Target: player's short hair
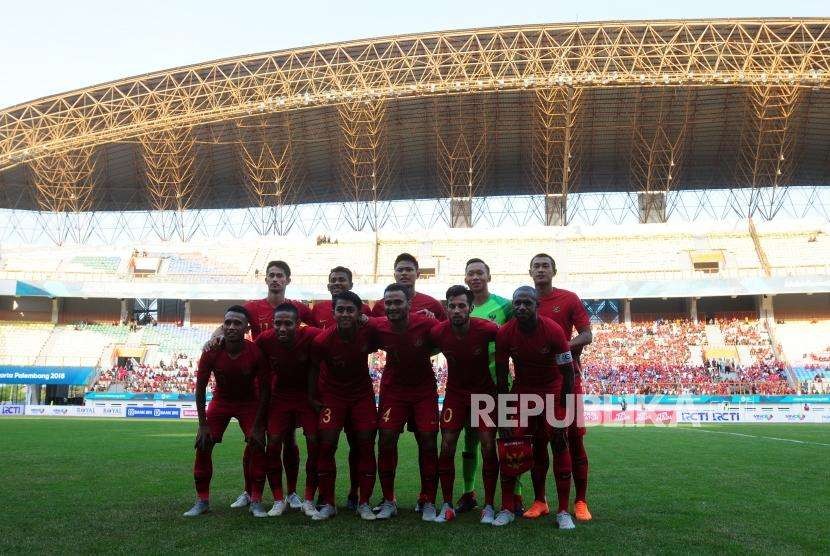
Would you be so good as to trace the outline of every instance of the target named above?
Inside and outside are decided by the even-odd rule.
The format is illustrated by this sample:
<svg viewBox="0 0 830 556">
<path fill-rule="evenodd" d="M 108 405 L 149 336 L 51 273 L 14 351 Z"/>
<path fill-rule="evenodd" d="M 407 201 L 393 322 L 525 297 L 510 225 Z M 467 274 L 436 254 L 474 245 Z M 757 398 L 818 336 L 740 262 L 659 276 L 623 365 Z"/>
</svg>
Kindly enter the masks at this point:
<svg viewBox="0 0 830 556">
<path fill-rule="evenodd" d="M 333 311 L 338 301 L 343 301 L 351 303 L 360 311 L 363 305 L 362 299 L 355 293 L 349 290 L 345 290 L 336 294 L 332 297 L 332 309 Z"/>
<path fill-rule="evenodd" d="M 338 273 L 342 273 L 346 274 L 349 283 L 353 283 L 353 277 L 352 272 L 349 268 L 342 266 L 336 266 L 329 271 L 329 278 L 331 274 Z"/>
<path fill-rule="evenodd" d="M 539 258 L 547 258 L 550 260 L 552 268 L 553 271 L 556 272 L 556 265 L 555 261 L 552 256 L 546 253 L 538 253 L 531 258 L 531 264 L 534 259 Z"/>
<path fill-rule="evenodd" d="M 226 309 L 225 313 L 232 312 L 239 313 L 245 316 L 245 317 L 249 324 L 251 320 L 250 312 L 243 306 L 239 305 L 233 305 Z"/>
<path fill-rule="evenodd" d="M 384 297 L 388 293 L 398 291 L 403 292 L 408 301 L 411 297 L 411 289 L 405 286 L 396 283 L 392 283 L 387 286 L 384 290 Z"/>
<path fill-rule="evenodd" d="M 534 287 L 525 285 L 517 288 L 514 292 L 512 298 L 515 299 L 518 295 L 522 294 L 526 294 L 533 298 L 534 300 L 538 302 L 538 292 Z"/>
<path fill-rule="evenodd" d="M 285 302 L 278 305 L 274 310 L 274 316 L 278 312 L 287 312 L 292 314 L 295 321 L 299 320 L 299 312 L 296 307 L 292 303 Z"/>
<path fill-rule="evenodd" d="M 478 263 L 482 264 L 485 268 L 488 274 L 490 274 L 490 269 L 489 267 L 482 259 L 478 258 L 470 258 L 465 264 L 465 271 L 467 270 L 466 269 L 469 265 L 474 263 Z"/>
<path fill-rule="evenodd" d="M 405 261 L 412 262 L 414 265 L 416 270 L 420 269 L 419 268 L 418 262 L 416 258 L 412 255 L 408 253 L 400 253 L 396 258 L 394 262 L 393 268 L 396 268 L 400 262 Z"/>
<path fill-rule="evenodd" d="M 274 260 L 267 263 L 265 268 L 266 274 L 271 267 L 276 266 L 282 269 L 286 275 L 289 279 L 291 275 L 291 270 L 289 266 L 285 261 L 279 260 Z"/>
<path fill-rule="evenodd" d="M 446 299 L 448 303 L 451 298 L 458 296 L 463 295 L 467 298 L 468 306 L 472 307 L 474 298 L 474 295 L 471 290 L 466 287 L 462 285 L 452 285 L 446 292 Z"/>
</svg>

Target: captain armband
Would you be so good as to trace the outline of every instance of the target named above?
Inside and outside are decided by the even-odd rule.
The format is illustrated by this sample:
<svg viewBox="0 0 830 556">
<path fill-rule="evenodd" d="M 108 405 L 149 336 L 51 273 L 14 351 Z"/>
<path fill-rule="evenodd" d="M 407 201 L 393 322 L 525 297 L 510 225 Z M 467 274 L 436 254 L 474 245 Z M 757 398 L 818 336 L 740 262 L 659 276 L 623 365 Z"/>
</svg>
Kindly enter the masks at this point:
<svg viewBox="0 0 830 556">
<path fill-rule="evenodd" d="M 558 365 L 564 365 L 573 363 L 573 359 L 572 355 L 570 351 L 558 354 L 555 356 L 555 360 Z"/>
</svg>

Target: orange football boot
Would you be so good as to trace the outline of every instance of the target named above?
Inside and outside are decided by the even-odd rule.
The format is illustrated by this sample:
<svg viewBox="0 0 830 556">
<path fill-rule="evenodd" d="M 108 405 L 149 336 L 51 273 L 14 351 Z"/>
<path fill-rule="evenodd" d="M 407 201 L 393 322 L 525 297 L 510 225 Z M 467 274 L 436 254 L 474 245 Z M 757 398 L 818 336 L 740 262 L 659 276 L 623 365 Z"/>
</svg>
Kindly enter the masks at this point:
<svg viewBox="0 0 830 556">
<path fill-rule="evenodd" d="M 549 514 L 550 512 L 547 502 L 535 500 L 529 509 L 524 512 L 523 517 L 530 519 L 535 519 Z"/>
<path fill-rule="evenodd" d="M 574 505 L 574 514 L 577 520 L 582 521 L 588 521 L 592 520 L 592 516 L 585 501 L 576 501 Z"/>
</svg>

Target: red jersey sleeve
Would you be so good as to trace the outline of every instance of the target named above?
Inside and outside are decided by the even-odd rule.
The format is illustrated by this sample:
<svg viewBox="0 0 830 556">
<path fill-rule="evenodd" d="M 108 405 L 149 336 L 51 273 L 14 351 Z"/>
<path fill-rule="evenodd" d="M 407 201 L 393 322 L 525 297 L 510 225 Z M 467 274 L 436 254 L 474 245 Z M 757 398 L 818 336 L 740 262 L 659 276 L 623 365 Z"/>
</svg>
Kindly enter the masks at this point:
<svg viewBox="0 0 830 556">
<path fill-rule="evenodd" d="M 296 300 L 293 304 L 297 309 L 300 321 L 308 325 L 314 325 L 312 313 L 311 309 L 306 304 Z"/>
<path fill-rule="evenodd" d="M 371 310 L 371 315 L 375 317 L 382 317 L 386 316 L 385 310 L 385 306 L 384 301 L 381 299 L 377 300 Z"/>
<path fill-rule="evenodd" d="M 261 379 L 266 378 L 271 374 L 271 368 L 261 349 L 255 343 L 251 347 L 253 361 L 252 362 L 252 369 L 255 375 Z"/>
<path fill-rule="evenodd" d="M 483 319 L 482 327 L 483 333 L 488 341 L 495 341 L 498 333 L 499 327 L 496 323 Z"/>
<path fill-rule="evenodd" d="M 215 356 L 217 352 L 216 350 L 208 350 L 210 351 L 203 352 L 200 357 L 197 366 L 197 380 L 202 380 L 206 382 L 209 380 Z"/>
<path fill-rule="evenodd" d="M 251 317 L 250 326 L 250 333 L 252 338 L 256 338 L 262 333 L 262 329 L 259 323 L 256 315 L 258 310 L 256 301 L 248 301 L 242 306 L 247 310 Z"/>
<path fill-rule="evenodd" d="M 311 360 L 313 365 L 319 365 L 320 362 L 323 361 L 326 355 L 326 345 L 325 338 L 327 337 L 327 333 L 318 333 L 313 339 L 311 345 Z"/>
<path fill-rule="evenodd" d="M 440 347 L 440 337 L 442 332 L 442 328 L 441 323 L 437 323 L 430 329 L 429 334 L 429 340 L 432 345 Z"/>
</svg>

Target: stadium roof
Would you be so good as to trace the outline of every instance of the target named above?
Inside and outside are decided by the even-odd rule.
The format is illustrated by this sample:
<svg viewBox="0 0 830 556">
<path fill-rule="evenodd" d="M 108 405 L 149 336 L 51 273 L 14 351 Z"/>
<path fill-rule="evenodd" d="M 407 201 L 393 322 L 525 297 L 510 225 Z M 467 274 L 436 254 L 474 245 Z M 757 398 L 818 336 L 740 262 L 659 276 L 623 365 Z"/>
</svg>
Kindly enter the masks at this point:
<svg viewBox="0 0 830 556">
<path fill-rule="evenodd" d="M 830 19 L 655 21 L 538 25 L 444 32 L 373 39 L 237 57 L 143 75 L 41 99 L 0 111 L 0 207 L 68 212 L 95 210 L 175 210 L 277 205 L 331 201 L 363 201 L 514 194 L 542 194 L 565 197 L 574 192 L 664 192 L 677 189 L 756 188 L 830 184 Z"/>
</svg>

